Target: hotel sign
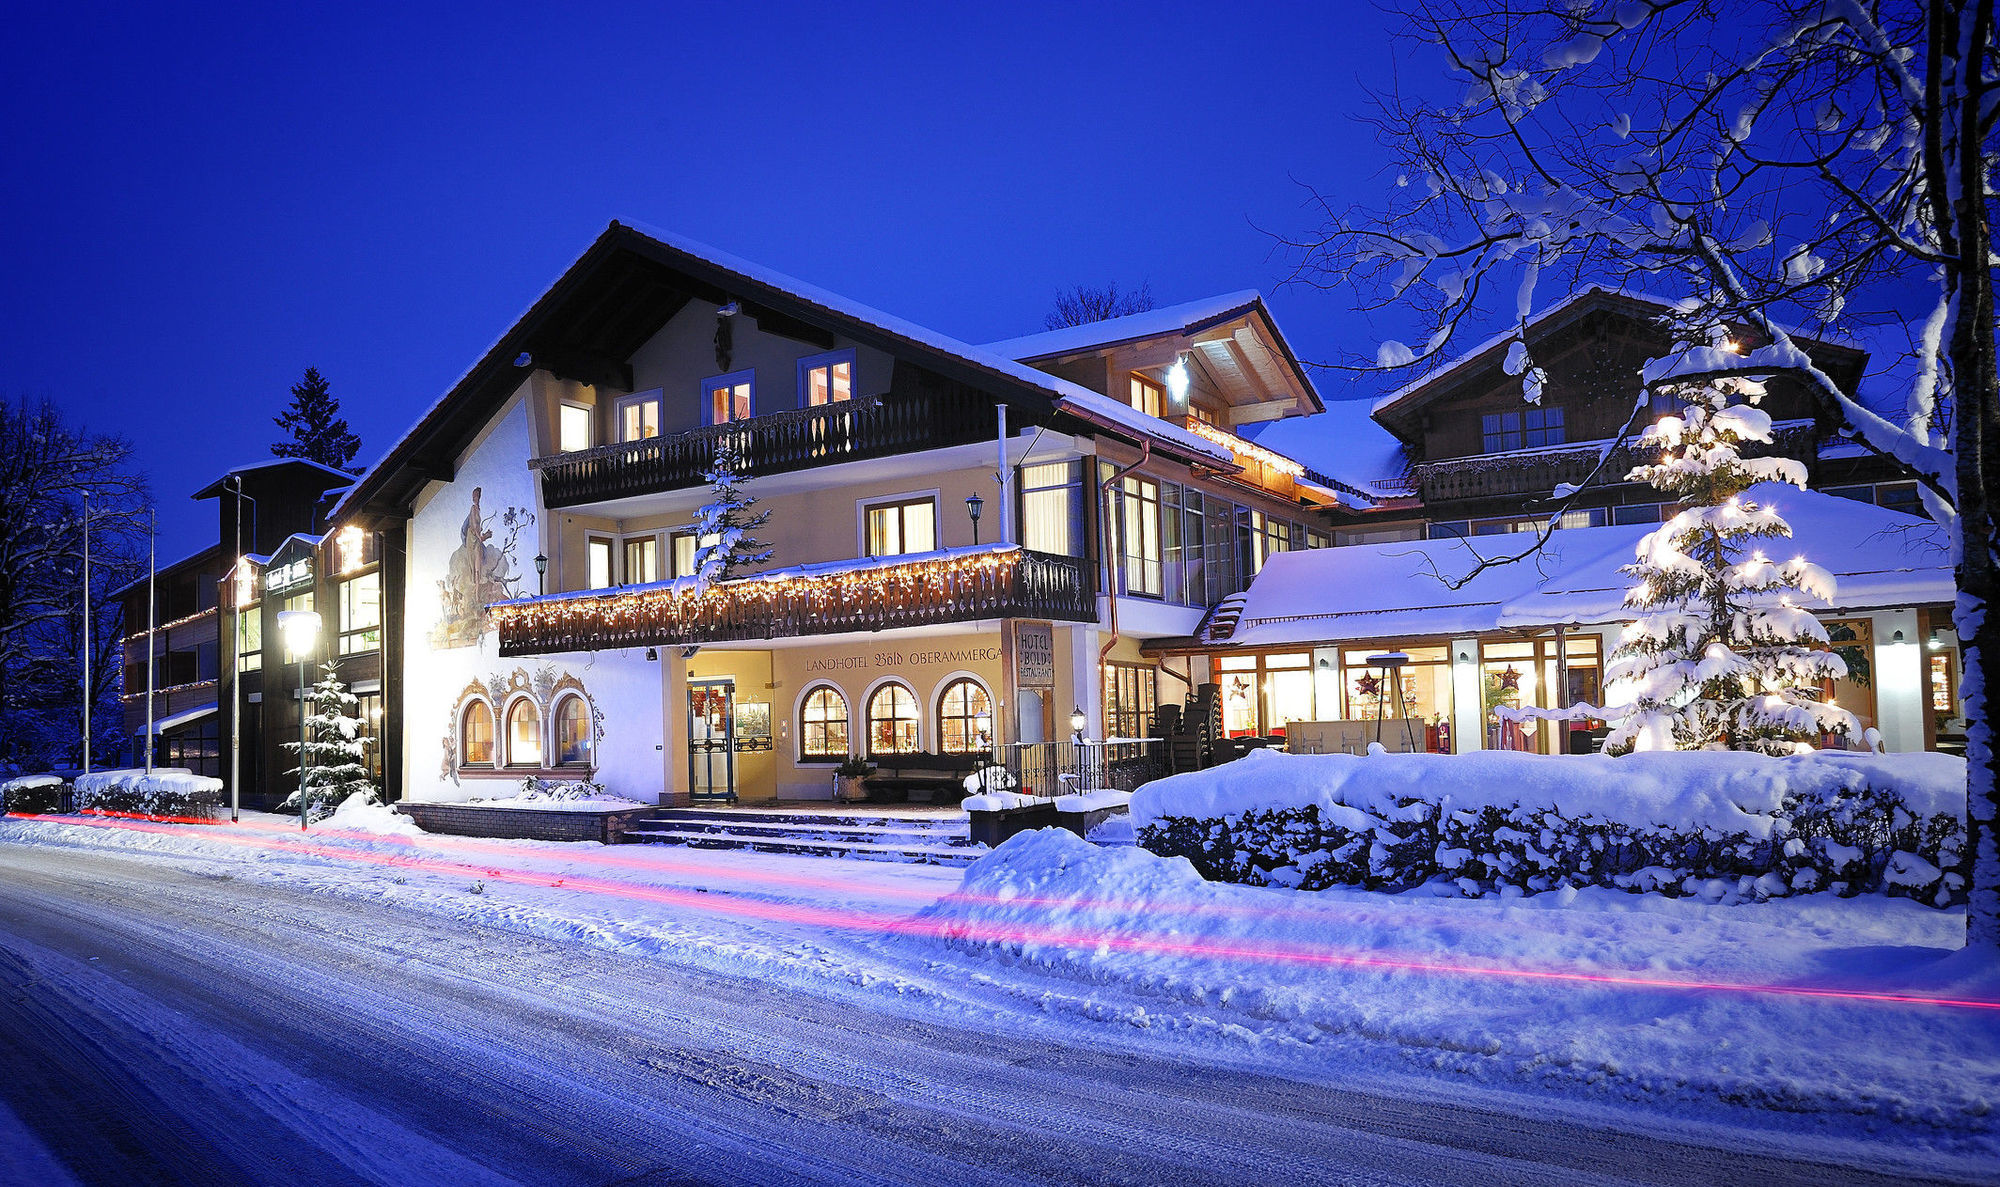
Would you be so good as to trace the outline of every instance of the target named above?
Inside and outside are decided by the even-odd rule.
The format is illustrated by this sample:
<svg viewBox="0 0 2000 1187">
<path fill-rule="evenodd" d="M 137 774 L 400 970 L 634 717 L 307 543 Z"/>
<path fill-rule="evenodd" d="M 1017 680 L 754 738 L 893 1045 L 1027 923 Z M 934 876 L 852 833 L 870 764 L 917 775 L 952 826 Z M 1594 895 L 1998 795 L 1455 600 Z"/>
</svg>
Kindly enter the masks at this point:
<svg viewBox="0 0 2000 1187">
<path fill-rule="evenodd" d="M 1055 664 L 1053 630 L 1052 624 L 1047 622 L 1018 621 L 1013 624 L 1015 635 L 1015 665 L 1017 686 L 1028 687 L 1052 688 L 1055 682 Z"/>
<path fill-rule="evenodd" d="M 283 565 L 270 568 L 265 575 L 265 587 L 267 592 L 275 593 L 310 582 L 313 576 L 310 557 L 306 556 L 291 561 Z"/>
</svg>

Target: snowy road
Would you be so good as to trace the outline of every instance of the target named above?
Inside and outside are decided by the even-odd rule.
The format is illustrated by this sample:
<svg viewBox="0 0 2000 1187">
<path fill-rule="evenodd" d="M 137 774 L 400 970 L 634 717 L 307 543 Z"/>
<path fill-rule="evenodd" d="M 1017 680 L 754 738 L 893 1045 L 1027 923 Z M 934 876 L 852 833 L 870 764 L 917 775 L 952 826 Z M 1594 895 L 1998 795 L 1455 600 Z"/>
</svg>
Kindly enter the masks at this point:
<svg viewBox="0 0 2000 1187">
<path fill-rule="evenodd" d="M 48 1183 L 51 1159 L 85 1182 L 769 1183 L 790 1181 L 1172 1183 L 1908 1183 L 1916 1180 L 1468 1107 L 1402 1099 L 1377 1087 L 1314 1084 L 1121 1051 L 1065 1045 L 845 1003 L 751 980 L 335 898 L 193 873 L 123 856 L 8 847 L 0 859 L 0 1178 Z"/>
</svg>

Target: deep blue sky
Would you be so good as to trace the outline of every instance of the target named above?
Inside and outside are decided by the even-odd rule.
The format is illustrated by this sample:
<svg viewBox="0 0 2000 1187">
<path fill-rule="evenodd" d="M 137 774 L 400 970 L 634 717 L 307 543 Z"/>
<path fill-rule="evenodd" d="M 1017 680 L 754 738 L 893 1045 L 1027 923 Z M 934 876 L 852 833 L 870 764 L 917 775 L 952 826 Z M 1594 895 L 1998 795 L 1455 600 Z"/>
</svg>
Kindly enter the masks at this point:
<svg viewBox="0 0 2000 1187">
<path fill-rule="evenodd" d="M 1385 156 L 1356 117 L 1393 67 L 1386 18 L 1365 5 L 1335 1 L 1287 6 L 918 6 L 880 11 L 823 3 L 770 12 L 751 5 L 501 6 L 417 12 L 261 5 L 219 15 L 51 5 L 14 10 L 0 101 L 8 148 L 0 182 L 0 393 L 55 396 L 81 418 L 134 439 L 161 503 L 165 556 L 198 547 L 213 513 L 185 496 L 230 465 L 266 456 L 288 388 L 309 364 L 327 374 L 372 462 L 613 217 L 666 227 L 974 342 L 1037 330 L 1056 289 L 1078 282 L 1150 283 L 1162 304 L 1250 286 L 1265 289 L 1297 351 L 1312 358 L 1373 334 L 1335 295 L 1272 289 L 1283 269 L 1261 227 L 1299 231 L 1313 223 L 1295 176 L 1371 206 L 1382 198 Z M 1328 398 L 1354 394 L 1329 378 Z"/>
</svg>

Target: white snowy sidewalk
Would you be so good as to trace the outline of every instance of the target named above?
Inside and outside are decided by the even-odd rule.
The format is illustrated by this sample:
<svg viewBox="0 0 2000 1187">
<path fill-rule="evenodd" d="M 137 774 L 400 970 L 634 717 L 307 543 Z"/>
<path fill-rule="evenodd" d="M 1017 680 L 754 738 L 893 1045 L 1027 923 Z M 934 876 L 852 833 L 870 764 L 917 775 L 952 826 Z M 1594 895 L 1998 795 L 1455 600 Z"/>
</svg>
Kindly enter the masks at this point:
<svg viewBox="0 0 2000 1187">
<path fill-rule="evenodd" d="M 1507 1089 L 1545 1084 L 1694 1117 L 1752 1103 L 1758 1124 L 1839 1132 L 1842 1117 L 1865 1117 L 1899 1145 L 1993 1153 L 2000 1084 L 2000 963 L 1962 953 L 1963 915 L 1896 899 L 1817 896 L 1731 907 L 1603 891 L 1543 895 L 1514 902 L 1250 888 L 1203 883 L 1186 864 L 1133 849 L 1100 849 L 1056 830 L 1019 836 L 968 870 L 663 847 L 492 841 L 425 835 L 380 811 L 345 815 L 302 836 L 292 819 L 248 814 L 240 826 L 177 826 L 135 821 L 0 820 L 0 842 L 128 851 L 215 876 L 261 879 L 645 955 L 944 1010 L 1103 1041 L 1199 1046 L 1223 1061 L 1346 1075 L 1361 1067 L 1419 1069 Z"/>
</svg>

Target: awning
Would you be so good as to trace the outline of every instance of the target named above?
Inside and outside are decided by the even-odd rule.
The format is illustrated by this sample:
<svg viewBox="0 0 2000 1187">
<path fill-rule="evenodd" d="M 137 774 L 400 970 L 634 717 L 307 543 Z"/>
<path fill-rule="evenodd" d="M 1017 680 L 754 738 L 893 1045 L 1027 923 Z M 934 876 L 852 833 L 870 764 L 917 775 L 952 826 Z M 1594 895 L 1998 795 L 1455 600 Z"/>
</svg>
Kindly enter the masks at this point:
<svg viewBox="0 0 2000 1187">
<path fill-rule="evenodd" d="M 157 720 L 153 723 L 154 733 L 161 734 L 177 729 L 216 713 L 218 709 L 218 702 L 210 702 L 171 715 Z"/>
</svg>

